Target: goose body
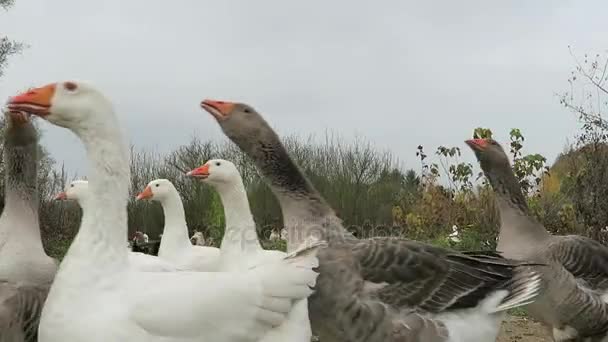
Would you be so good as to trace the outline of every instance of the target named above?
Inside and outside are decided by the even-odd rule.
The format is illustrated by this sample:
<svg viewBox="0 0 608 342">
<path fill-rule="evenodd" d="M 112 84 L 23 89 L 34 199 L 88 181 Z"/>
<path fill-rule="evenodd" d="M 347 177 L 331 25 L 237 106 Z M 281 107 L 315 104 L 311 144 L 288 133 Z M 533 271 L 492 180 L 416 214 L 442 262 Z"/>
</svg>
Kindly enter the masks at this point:
<svg viewBox="0 0 608 342">
<path fill-rule="evenodd" d="M 526 200 L 505 152 L 497 142 L 491 139 L 473 139 L 466 142 L 474 151 L 483 171 L 493 188 L 501 219 L 497 247 L 506 257 L 523 260 L 533 260 L 549 265 L 540 269 L 546 288 L 542 295 L 528 307 L 529 313 L 549 327 L 555 341 L 608 341 L 608 247 L 586 237 L 573 235 L 562 236 L 550 234 L 543 225 L 531 216 Z"/>
<path fill-rule="evenodd" d="M 138 200 L 146 199 L 158 201 L 162 206 L 165 217 L 165 222 L 163 232 L 163 236 L 160 243 L 158 257 L 171 263 L 182 269 L 193 271 L 214 271 L 218 269 L 220 256 L 220 252 L 218 248 L 205 246 L 192 245 L 188 235 L 188 230 L 182 200 L 175 186 L 168 179 L 158 179 L 150 182 L 146 187 L 137 197 Z"/>
<path fill-rule="evenodd" d="M 393 238 L 357 239 L 344 228 L 334 212 L 289 156 L 277 135 L 261 116 L 249 105 L 220 101 L 204 100 L 201 106 L 215 118 L 226 136 L 253 160 L 280 202 L 286 227 L 288 251 L 292 249 L 308 236 L 317 236 L 327 240 L 330 246 L 319 252 L 320 271 L 315 294 L 308 299 L 312 330 L 323 341 L 375 342 L 386 341 L 464 341 L 495 341 L 502 314 L 506 309 L 530 303 L 537 296 L 541 286 L 538 273 L 519 262 L 505 259 L 494 253 L 461 253 L 409 240 Z M 487 325 L 484 329 L 478 329 L 477 323 Z"/>
<path fill-rule="evenodd" d="M 128 256 L 129 265 L 140 271 L 175 271 L 184 270 L 176 265 L 152 255 L 139 252 L 134 252 L 129 250 Z M 55 200 L 74 200 L 83 210 L 88 210 L 87 197 L 90 196 L 88 180 L 74 180 L 67 185 L 63 192 L 60 193 L 55 196 Z"/>
<path fill-rule="evenodd" d="M 237 168 L 232 162 L 220 159 L 213 159 L 196 169 L 188 172 L 188 176 L 195 177 L 212 186 L 218 193 L 223 203 L 226 220 L 226 227 L 220 248 L 219 270 L 224 271 L 242 271 L 255 266 L 279 260 L 285 257 L 286 253 L 274 250 L 264 250 L 260 244 L 243 181 Z M 301 342 L 309 342 L 312 336 L 308 315 L 307 300 L 302 300 L 297 304 L 284 323 L 268 332 L 259 342 L 280 342 L 284 341 Z"/>
<path fill-rule="evenodd" d="M 68 128 L 78 136 L 85 146 L 90 165 L 90 186 L 89 208 L 84 210 L 80 228 L 57 273 L 41 315 L 39 330 L 39 342 L 122 341 L 256 341 L 272 327 L 282 323 L 293 306 L 291 302 L 305 298 L 312 292 L 309 287 L 314 285 L 317 274 L 311 269 L 317 265 L 316 251 L 318 243 L 302 249 L 277 262 L 267 264 L 241 272 L 139 272 L 129 267 L 124 241 L 127 231 L 127 208 L 130 177 L 127 148 L 111 104 L 99 91 L 83 83 L 61 82 L 34 89 L 10 99 L 8 105 L 10 110 L 25 110 L 42 117 L 53 124 Z"/>
<path fill-rule="evenodd" d="M 5 206 L 0 218 L 0 342 L 11 342 L 36 341 L 38 323 L 42 307 L 58 267 L 58 262 L 45 253 L 41 240 L 38 217 L 39 196 L 37 187 L 38 139 L 36 130 L 25 113 L 11 113 L 6 116 L 6 126 L 4 146 L 4 161 L 6 170 L 5 183 Z"/>
</svg>

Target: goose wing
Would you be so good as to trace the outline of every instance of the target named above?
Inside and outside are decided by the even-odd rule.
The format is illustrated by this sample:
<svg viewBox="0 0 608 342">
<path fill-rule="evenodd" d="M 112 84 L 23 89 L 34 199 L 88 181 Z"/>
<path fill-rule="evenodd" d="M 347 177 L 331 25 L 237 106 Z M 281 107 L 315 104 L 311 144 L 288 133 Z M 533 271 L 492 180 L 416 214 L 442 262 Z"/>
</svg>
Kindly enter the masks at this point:
<svg viewBox="0 0 608 342">
<path fill-rule="evenodd" d="M 7 282 L 0 282 L 0 342 L 16 341 L 35 342 L 37 339 L 37 332 L 41 311 L 50 286 L 23 285 Z"/>
<path fill-rule="evenodd" d="M 506 259 L 493 252 L 477 252 L 461 253 L 414 241 L 394 238 L 379 238 L 375 239 L 362 240 L 354 245 L 353 252 L 360 265 L 362 278 L 367 282 L 380 284 L 372 294 L 385 303 L 397 308 L 412 308 L 423 312 L 438 313 L 453 310 L 475 307 L 492 293 L 498 290 L 506 290 L 510 292 L 517 292 L 518 288 L 525 292 L 525 285 L 529 280 L 539 288 L 538 275 L 529 268 L 519 267 L 527 264 Z M 537 294 L 538 289 L 528 288 L 528 292 L 521 304 L 528 302 Z M 502 300 L 507 301 L 514 298 L 508 296 Z"/>
</svg>

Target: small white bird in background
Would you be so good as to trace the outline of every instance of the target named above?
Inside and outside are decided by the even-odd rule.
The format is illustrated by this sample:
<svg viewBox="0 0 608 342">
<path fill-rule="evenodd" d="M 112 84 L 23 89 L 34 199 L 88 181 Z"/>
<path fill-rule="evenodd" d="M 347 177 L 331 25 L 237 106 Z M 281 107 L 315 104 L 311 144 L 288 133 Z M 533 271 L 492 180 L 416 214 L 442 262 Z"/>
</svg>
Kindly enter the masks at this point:
<svg viewBox="0 0 608 342">
<path fill-rule="evenodd" d="M 285 228 L 281 229 L 281 231 L 280 236 L 282 240 L 287 241 L 287 230 Z"/>
<path fill-rule="evenodd" d="M 455 225 L 453 225 L 452 228 L 452 233 L 449 234 L 449 240 L 453 242 L 458 243 L 461 241 L 459 237 L 458 227 Z"/>
<path fill-rule="evenodd" d="M 138 230 L 134 234 L 133 241 L 137 243 L 138 244 L 146 243 L 150 240 L 149 239 L 148 235 Z"/>
<path fill-rule="evenodd" d="M 274 229 L 273 230 L 272 228 L 271 233 L 269 237 L 269 240 L 274 241 L 276 241 L 280 239 L 281 237 L 280 233 L 278 232 Z"/>
</svg>

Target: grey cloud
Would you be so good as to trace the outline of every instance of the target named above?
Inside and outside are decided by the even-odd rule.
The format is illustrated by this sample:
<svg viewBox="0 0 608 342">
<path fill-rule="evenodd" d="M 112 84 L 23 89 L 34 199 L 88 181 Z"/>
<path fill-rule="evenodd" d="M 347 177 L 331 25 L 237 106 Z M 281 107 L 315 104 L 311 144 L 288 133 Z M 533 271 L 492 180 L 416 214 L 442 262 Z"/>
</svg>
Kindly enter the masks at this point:
<svg viewBox="0 0 608 342">
<path fill-rule="evenodd" d="M 0 85 L 1 99 L 27 86 L 64 79 L 78 79 L 92 81 L 111 96 L 133 144 L 165 151 L 189 140 L 193 133 L 203 138 L 224 139 L 213 121 L 198 108 L 198 102 L 205 97 L 245 101 L 257 107 L 282 133 L 321 134 L 327 129 L 340 130 L 345 136 L 364 135 L 382 148 L 392 149 L 409 167 L 416 167 L 415 146 L 461 145 L 476 126 L 490 126 L 504 142 L 511 127 L 520 127 L 527 137 L 526 150 L 554 158 L 576 129 L 575 117 L 560 107 L 553 93 L 564 90 L 572 62 L 566 47 L 571 44 L 581 51 L 602 49 L 606 32 L 602 14 L 608 5 L 599 1 L 585 6 L 553 1 L 511 1 L 498 5 L 485 1 L 379 2 L 327 1 L 178 1 L 171 3 L 145 0 L 88 2 L 74 0 L 20 1 L 8 12 L 0 14 L 0 31 L 30 44 L 31 48 L 13 59 Z M 65 160 L 67 167 L 84 174 L 84 153 L 70 133 L 47 126 L 46 143 L 57 160 Z M 465 152 L 465 160 L 473 160 L 472 154 Z"/>
</svg>

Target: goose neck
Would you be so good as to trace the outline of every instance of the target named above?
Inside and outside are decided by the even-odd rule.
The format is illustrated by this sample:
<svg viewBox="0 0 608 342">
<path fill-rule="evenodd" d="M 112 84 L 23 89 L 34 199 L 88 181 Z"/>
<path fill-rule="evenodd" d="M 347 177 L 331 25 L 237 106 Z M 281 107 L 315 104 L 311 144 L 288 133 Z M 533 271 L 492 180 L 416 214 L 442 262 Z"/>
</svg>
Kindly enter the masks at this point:
<svg viewBox="0 0 608 342">
<path fill-rule="evenodd" d="M 172 251 L 176 248 L 185 248 L 190 247 L 191 244 L 189 239 L 184 207 L 179 193 L 175 190 L 166 195 L 160 202 L 163 208 L 164 216 L 164 227 L 161 245 L 161 250 L 171 245 Z"/>
<path fill-rule="evenodd" d="M 497 205 L 500 213 L 501 229 L 499 236 L 499 240 L 507 241 L 512 244 L 514 240 L 524 243 L 527 241 L 537 241 L 550 235 L 543 226 L 534 220 L 530 212 L 527 202 L 520 185 L 511 168 L 509 167 L 502 174 L 490 173 L 486 174 L 495 193 Z"/>
<path fill-rule="evenodd" d="M 224 208 L 225 222 L 225 231 L 222 243 L 223 247 L 234 242 L 241 244 L 252 245 L 261 248 L 255 227 L 255 223 L 251 212 L 247 195 L 241 179 L 237 181 L 226 183 L 219 183 L 214 186 L 218 193 L 222 202 Z"/>
<path fill-rule="evenodd" d="M 94 129 L 80 131 L 76 132 L 83 142 L 88 156 L 90 173 L 89 184 L 89 196 L 86 200 L 86 207 L 83 211 L 83 215 L 79 232 L 68 253 L 73 252 L 79 252 L 79 259 L 84 255 L 89 255 L 98 266 L 104 265 L 122 265 L 126 264 L 127 250 L 124 246 L 127 235 L 127 209 L 130 172 L 126 146 L 117 123 L 110 119 L 110 122 L 98 123 Z"/>
<path fill-rule="evenodd" d="M 0 229 L 5 230 L 15 230 L 22 240 L 28 240 L 42 247 L 40 236 L 38 211 L 39 203 L 37 180 L 37 157 L 38 147 L 36 142 L 23 145 L 18 145 L 14 144 L 10 141 L 5 141 L 4 162 L 6 170 L 5 177 L 5 205 L 2 214 L 2 218 L 7 224 L 0 225 Z"/>
</svg>

